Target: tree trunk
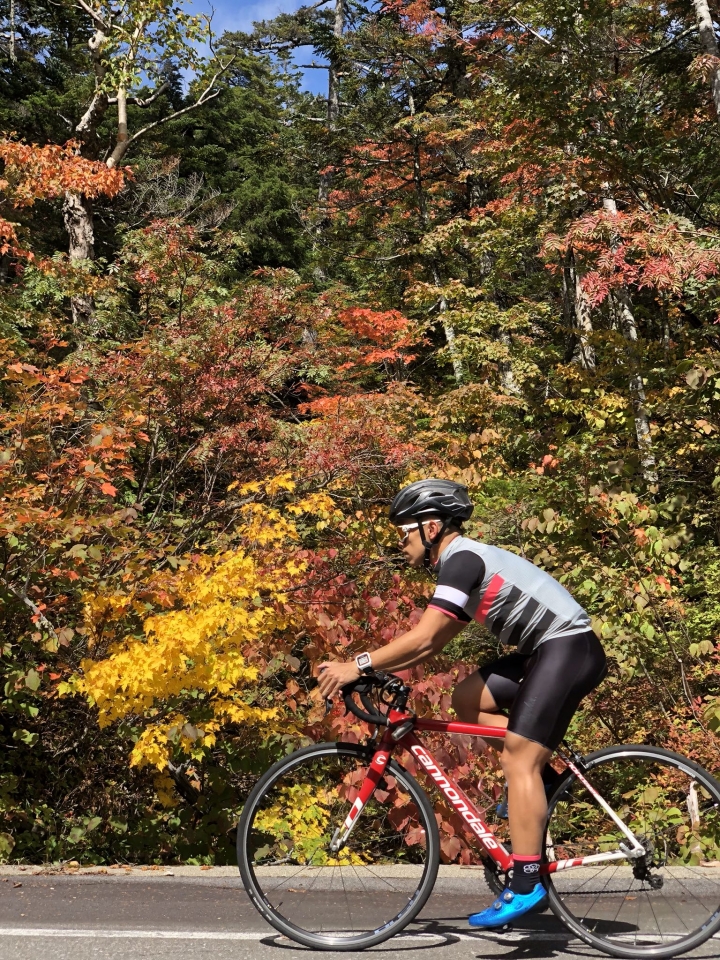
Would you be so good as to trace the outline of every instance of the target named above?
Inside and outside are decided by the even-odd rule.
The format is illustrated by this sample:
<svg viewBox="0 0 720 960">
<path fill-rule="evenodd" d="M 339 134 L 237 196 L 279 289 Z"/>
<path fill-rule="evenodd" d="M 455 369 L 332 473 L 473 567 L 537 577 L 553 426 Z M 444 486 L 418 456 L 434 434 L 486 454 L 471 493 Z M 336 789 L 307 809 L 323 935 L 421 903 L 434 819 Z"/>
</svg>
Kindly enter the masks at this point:
<svg viewBox="0 0 720 960">
<path fill-rule="evenodd" d="M 94 220 L 92 202 L 85 196 L 67 192 L 65 196 L 63 206 L 63 220 L 68 239 L 68 251 L 71 264 L 95 259 Z M 87 109 L 75 127 L 75 136 L 84 143 L 91 156 L 95 155 L 97 129 L 108 108 L 108 98 L 101 85 L 107 71 L 103 58 L 103 49 L 107 38 L 102 30 L 96 29 L 88 41 L 88 45 L 96 78 L 95 92 Z M 94 297 L 80 293 L 71 298 L 71 310 L 73 323 L 86 329 L 93 328 L 95 320 Z"/>
<path fill-rule="evenodd" d="M 441 293 L 438 306 L 444 333 L 453 368 L 454 376 L 458 386 L 462 385 L 464 378 L 464 368 L 461 356 L 457 346 L 455 329 L 446 316 L 448 308 L 447 301 L 443 293 Z M 433 281 L 437 287 L 442 287 L 442 278 L 434 261 L 431 266 Z"/>
<path fill-rule="evenodd" d="M 693 0 L 700 40 L 704 51 L 706 55 L 716 58 L 720 58 L 720 52 L 709 7 L 708 0 Z M 717 116 L 720 124 L 720 62 L 716 62 L 711 72 L 710 81 L 711 92 Z"/>
<path fill-rule="evenodd" d="M 63 207 L 63 220 L 69 243 L 69 255 L 72 264 L 94 259 L 94 233 L 93 214 L 91 201 L 83 195 L 67 192 L 65 196 Z M 94 324 L 94 305 L 92 297 L 87 295 L 77 295 L 71 298 L 72 322 L 79 326 L 90 327 Z"/>
<path fill-rule="evenodd" d="M 498 365 L 501 385 L 505 392 L 514 395 L 521 395 L 522 392 L 515 378 L 511 360 L 512 340 L 509 331 L 503 328 L 498 329 L 497 340 L 508 350 L 508 359 L 504 361 L 500 361 Z"/>
<path fill-rule="evenodd" d="M 15 49 L 15 31 L 16 23 L 15 0 L 10 0 L 9 23 L 10 30 L 9 39 L 9 57 L 12 63 L 17 63 L 17 57 Z"/>
<path fill-rule="evenodd" d="M 116 145 L 111 155 L 106 162 L 110 169 L 116 168 L 123 158 L 129 147 L 130 141 L 128 131 L 127 100 L 127 92 L 125 88 L 119 87 L 117 93 L 117 101 L 118 119 L 117 128 Z"/>
<path fill-rule="evenodd" d="M 629 345 L 628 356 L 630 371 L 629 386 L 635 417 L 635 429 L 644 477 L 649 484 L 657 484 L 658 480 L 657 465 L 653 449 L 650 422 L 645 406 L 646 398 L 642 376 L 640 372 L 637 351 L 637 327 L 633 312 L 630 294 L 627 286 L 622 286 L 613 292 L 612 299 L 618 320 L 620 329 Z M 606 212 L 617 216 L 617 207 L 613 197 L 606 197 L 603 201 L 603 207 Z"/>
<path fill-rule="evenodd" d="M 328 128 L 333 131 L 336 127 L 340 109 L 339 96 L 339 64 L 337 55 L 333 53 L 329 58 L 328 77 L 328 93 L 327 114 Z M 321 173 L 318 194 L 318 200 L 320 211 L 320 216 L 318 224 L 318 233 L 323 230 L 327 222 L 326 212 L 332 180 L 332 173 L 329 169 Z M 333 33 L 337 43 L 342 39 L 345 19 L 345 0 L 336 0 Z"/>
<path fill-rule="evenodd" d="M 446 341 L 452 364 L 456 382 L 459 387 L 464 381 L 464 367 L 461 356 L 456 343 L 456 334 L 452 323 L 444 316 L 448 309 L 446 297 L 441 293 L 438 305 Z M 422 173 L 419 138 L 413 131 L 413 173 L 420 219 L 423 229 L 427 229 L 429 222 Z M 442 288 L 443 280 L 436 261 L 432 259 L 430 267 L 435 287 Z M 415 106 L 411 88 L 408 84 L 408 101 L 411 118 L 415 116 Z"/>
<path fill-rule="evenodd" d="M 596 358 L 594 349 L 590 341 L 593 331 L 590 305 L 577 273 L 573 249 L 569 247 L 566 253 L 563 269 L 563 310 L 567 328 L 573 332 L 567 361 L 578 364 L 585 370 L 594 374 L 596 367 Z"/>
</svg>

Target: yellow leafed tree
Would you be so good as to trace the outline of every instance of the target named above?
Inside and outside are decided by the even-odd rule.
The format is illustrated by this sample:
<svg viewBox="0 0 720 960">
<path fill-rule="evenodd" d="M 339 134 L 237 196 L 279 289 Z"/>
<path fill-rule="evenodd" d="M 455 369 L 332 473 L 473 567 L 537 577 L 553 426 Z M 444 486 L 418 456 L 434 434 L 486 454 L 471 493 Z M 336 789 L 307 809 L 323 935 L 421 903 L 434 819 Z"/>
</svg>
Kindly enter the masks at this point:
<svg viewBox="0 0 720 960">
<path fill-rule="evenodd" d="M 307 565 L 287 548 L 300 540 L 295 517 L 314 518 L 314 526 L 321 529 L 338 514 L 330 497 L 322 493 L 286 502 L 281 508 L 257 502 L 247 503 L 239 536 L 242 548 L 213 556 L 185 558 L 180 570 L 163 585 L 168 609 L 145 618 L 142 637 L 127 637 L 111 645 L 104 659 L 84 659 L 79 674 L 66 690 L 82 693 L 96 706 L 101 727 L 129 717 L 140 717 L 146 721 L 129 758 L 132 766 L 150 765 L 163 772 L 173 756 L 200 759 L 214 746 L 224 727 L 232 725 L 256 729 L 262 736 L 293 731 L 292 716 L 262 693 L 260 669 L 248 660 L 247 649 L 266 647 L 272 639 L 300 623 L 286 592 L 299 583 Z M 91 640 L 113 620 L 118 634 L 129 612 L 142 608 L 136 595 L 114 594 L 89 598 L 86 605 L 86 624 Z M 272 498 L 292 494 L 296 486 L 288 474 L 259 483 L 246 484 L 238 490 L 239 495 Z"/>
</svg>

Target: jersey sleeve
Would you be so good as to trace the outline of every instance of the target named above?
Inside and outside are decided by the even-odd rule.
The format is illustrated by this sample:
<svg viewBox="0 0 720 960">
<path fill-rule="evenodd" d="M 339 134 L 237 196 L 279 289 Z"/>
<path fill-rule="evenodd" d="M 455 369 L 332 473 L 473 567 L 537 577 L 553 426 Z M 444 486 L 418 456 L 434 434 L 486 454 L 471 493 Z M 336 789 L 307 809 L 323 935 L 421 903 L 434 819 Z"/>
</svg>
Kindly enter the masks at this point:
<svg viewBox="0 0 720 960">
<path fill-rule="evenodd" d="M 465 612 L 465 608 L 471 593 L 481 585 L 485 576 L 485 563 L 479 555 L 470 550 L 460 550 L 443 563 L 434 594 L 428 606 L 439 610 L 448 616 L 466 623 L 473 619 Z"/>
</svg>

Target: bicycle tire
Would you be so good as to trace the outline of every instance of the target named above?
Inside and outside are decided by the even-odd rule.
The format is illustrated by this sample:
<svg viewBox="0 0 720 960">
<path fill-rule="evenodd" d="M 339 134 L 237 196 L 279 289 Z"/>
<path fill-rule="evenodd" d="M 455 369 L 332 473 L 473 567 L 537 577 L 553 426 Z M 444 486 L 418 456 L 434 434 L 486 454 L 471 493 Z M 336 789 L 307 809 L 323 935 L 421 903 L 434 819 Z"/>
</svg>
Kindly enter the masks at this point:
<svg viewBox="0 0 720 960">
<path fill-rule="evenodd" d="M 634 824 L 631 828 L 647 848 L 647 869 L 627 859 L 627 866 L 605 864 L 602 870 L 613 870 L 599 891 L 601 866 L 578 867 L 544 876 L 550 908 L 566 927 L 586 943 L 613 957 L 661 960 L 681 954 L 698 947 L 720 930 L 720 876 L 711 878 L 701 865 L 668 862 L 681 847 L 679 837 L 686 837 L 682 808 L 678 801 L 686 778 L 697 805 L 692 837 L 699 833 L 701 820 L 696 788 L 701 788 L 703 821 L 720 841 L 720 783 L 697 763 L 663 748 L 638 745 L 607 747 L 582 758 L 589 782 L 595 786 L 605 778 L 609 784 L 619 771 L 645 770 L 649 786 L 640 785 L 627 791 L 628 782 L 620 780 L 613 798 L 601 788 L 600 793 L 612 807 L 615 797 L 626 800 L 621 819 L 642 825 L 644 834 Z M 592 799 L 572 772 L 568 772 L 550 797 L 544 859 L 563 859 L 568 854 L 567 837 L 572 836 L 573 806 L 579 811 L 584 798 Z M 673 900 L 661 901 L 649 884 L 658 880 L 683 894 L 677 909 Z M 636 929 L 642 916 L 655 923 L 657 931 L 647 935 L 622 931 L 634 914 Z M 696 928 L 675 933 L 666 928 L 697 922 L 689 917 L 701 914 L 706 908 L 710 913 Z M 604 907 L 593 906 L 604 893 L 617 910 L 611 921 Z M 585 821 L 601 822 L 603 811 L 596 802 L 593 810 L 584 814 Z M 665 833 L 672 841 L 665 840 L 663 856 L 659 856 L 656 843 Z M 585 841 L 589 851 L 594 843 L 598 850 L 604 835 Z M 571 879 L 576 870 L 588 872 L 588 880 Z M 663 805 L 657 814 L 651 806 L 662 798 Z M 686 820 L 693 817 L 688 798 Z M 588 906 L 590 894 L 596 893 L 594 902 Z M 564 847 L 562 858 L 555 854 Z M 614 886 L 611 879 L 619 874 Z M 627 942 L 634 935 L 635 943 Z"/>
<path fill-rule="evenodd" d="M 244 886 L 254 906 L 273 927 L 288 938 L 305 946 L 319 950 L 352 951 L 365 949 L 383 942 L 395 935 L 414 919 L 425 904 L 435 884 L 440 860 L 440 838 L 434 811 L 427 796 L 415 778 L 392 758 L 388 764 L 386 777 L 394 778 L 411 798 L 418 811 L 418 820 L 425 833 L 424 861 L 416 889 L 411 890 L 403 909 L 380 926 L 348 936 L 305 929 L 285 916 L 271 900 L 256 869 L 252 846 L 262 827 L 256 833 L 253 828 L 255 818 L 261 815 L 263 801 L 273 797 L 273 789 L 303 765 L 326 758 L 344 758 L 366 765 L 372 760 L 373 748 L 347 743 L 320 743 L 301 749 L 274 764 L 255 785 L 246 802 L 238 825 L 237 836 L 238 865 Z M 285 888 L 296 894 L 308 892 Z M 344 885 L 341 867 L 340 879 Z"/>
</svg>

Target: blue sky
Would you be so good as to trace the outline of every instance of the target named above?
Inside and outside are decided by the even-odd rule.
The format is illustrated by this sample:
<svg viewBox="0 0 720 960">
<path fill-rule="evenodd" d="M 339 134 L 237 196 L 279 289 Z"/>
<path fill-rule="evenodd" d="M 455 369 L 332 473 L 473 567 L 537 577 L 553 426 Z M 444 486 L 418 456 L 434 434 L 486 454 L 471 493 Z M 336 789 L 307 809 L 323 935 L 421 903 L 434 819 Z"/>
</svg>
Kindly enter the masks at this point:
<svg viewBox="0 0 720 960">
<path fill-rule="evenodd" d="M 220 35 L 227 30 L 237 30 L 250 31 L 253 21 L 268 20 L 283 12 L 292 12 L 312 0 L 190 0 L 187 6 L 191 11 L 193 8 L 206 10 L 210 7 L 214 7 L 213 27 L 216 34 Z M 327 73 L 321 70 L 304 70 L 305 88 L 315 93 L 327 93 Z M 298 63 L 308 62 L 308 52 L 300 50 L 296 59 Z"/>
</svg>

